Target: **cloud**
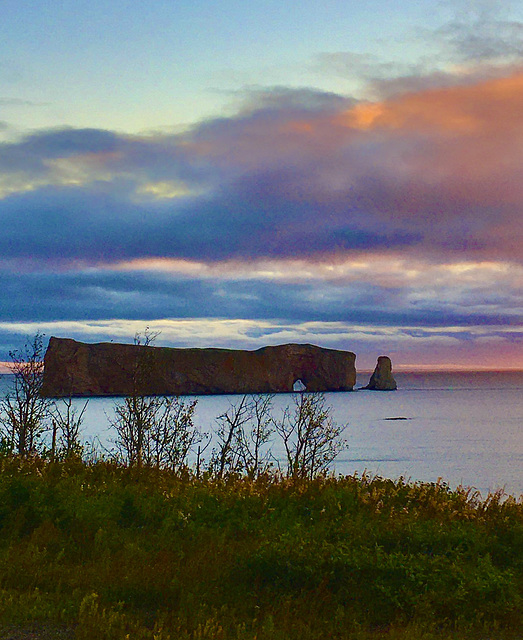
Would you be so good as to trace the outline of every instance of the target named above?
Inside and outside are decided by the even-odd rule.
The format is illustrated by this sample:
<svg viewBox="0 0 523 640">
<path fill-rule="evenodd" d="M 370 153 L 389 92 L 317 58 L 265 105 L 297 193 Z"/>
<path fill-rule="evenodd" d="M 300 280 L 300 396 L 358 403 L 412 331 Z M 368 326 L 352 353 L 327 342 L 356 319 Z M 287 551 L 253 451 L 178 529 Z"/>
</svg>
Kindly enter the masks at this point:
<svg viewBox="0 0 523 640">
<path fill-rule="evenodd" d="M 390 342 L 394 349 L 429 343 L 452 352 L 452 344 L 504 343 L 520 347 L 523 199 L 520 134 L 523 123 L 523 71 L 510 66 L 505 76 L 496 73 L 439 83 L 412 68 L 413 81 L 406 90 L 391 92 L 372 102 L 305 89 L 296 91 L 279 87 L 251 93 L 236 114 L 203 122 L 185 132 L 136 136 L 95 129 L 58 129 L 38 132 L 0 145 L 0 266 L 3 294 L 0 304 L 0 324 L 17 334 L 32 326 L 56 326 L 92 337 L 162 322 L 206 323 L 213 344 L 256 344 L 297 340 L 371 350 Z"/>
<path fill-rule="evenodd" d="M 264 119 L 271 112 L 276 113 L 279 120 L 284 111 L 292 120 L 300 116 L 329 112 L 334 113 L 340 109 L 346 108 L 355 102 L 348 98 L 332 92 L 327 92 L 309 88 L 291 88 L 283 86 L 277 86 L 269 88 L 265 87 L 249 86 L 237 94 L 241 99 L 239 112 L 245 116 L 249 116 L 253 114 L 263 114 Z"/>
<path fill-rule="evenodd" d="M 333 51 L 318 54 L 310 69 L 319 74 L 336 76 L 350 81 L 360 95 L 372 100 L 388 98 L 408 92 L 417 92 L 430 89 L 474 84 L 480 81 L 505 76 L 523 66 L 523 22 L 513 18 L 510 2 L 491 0 L 459 0 L 435 3 L 435 17 L 448 15 L 446 21 L 437 28 L 406 28 L 400 40 L 410 54 L 409 60 L 403 54 L 394 59 L 380 57 L 378 46 L 377 53 L 346 51 Z M 387 46 L 387 57 L 391 47 Z"/>
<path fill-rule="evenodd" d="M 301 91 L 296 96 L 277 90 L 261 97 L 257 109 L 252 104 L 233 117 L 209 121 L 182 134 L 137 137 L 90 129 L 40 132 L 19 141 L 0 145 L 0 192 L 4 184 L 5 196 L 0 202 L 0 219 L 4 232 L 0 240 L 1 255 L 37 260 L 98 262 L 158 256 L 219 261 L 235 258 L 252 261 L 260 258 L 337 256 L 365 250 L 370 252 L 399 251 L 433 261 L 446 260 L 460 253 L 474 260 L 492 257 L 521 261 L 523 183 L 520 167 L 519 131 L 522 125 L 523 71 L 473 84 L 418 91 L 371 103 L 347 101 L 340 97 Z"/>
<path fill-rule="evenodd" d="M 7 107 L 36 107 L 47 106 L 50 104 L 46 102 L 37 102 L 29 100 L 17 98 L 4 97 L 0 97 L 0 106 Z"/>
<path fill-rule="evenodd" d="M 288 323 L 280 320 L 260 320 L 199 318 L 201 319 L 166 319 L 147 322 L 152 331 L 159 331 L 158 346 L 243 348 L 254 349 L 270 344 L 283 344 L 291 342 L 320 344 L 326 347 L 356 351 L 358 370 L 373 368 L 378 355 L 385 352 L 392 355 L 395 369 L 417 367 L 421 364 L 440 365 L 446 368 L 463 366 L 520 368 L 519 354 L 523 340 L 523 333 L 502 328 L 439 328 L 420 330 L 416 328 L 381 327 L 370 325 L 357 325 L 347 322 L 323 322 L 313 321 Z M 16 323 L 0 323 L 0 344 L 16 350 L 38 330 L 49 336 L 70 337 L 90 342 L 107 342 L 112 340 L 130 343 L 137 332 L 144 332 L 144 321 L 128 320 L 105 320 L 101 321 L 67 321 Z M 7 360 L 7 349 L 1 348 L 0 353 Z"/>
<path fill-rule="evenodd" d="M 521 60 L 523 56 L 523 23 L 519 21 L 510 19 L 510 2 L 501 2 L 489 0 L 471 3 L 457 4 L 453 18 L 436 32 L 436 36 L 441 36 L 450 49 L 455 59 L 467 62 L 499 62 L 504 63 L 515 60 Z"/>
<path fill-rule="evenodd" d="M 317 55 L 314 62 L 311 66 L 313 70 L 322 75 L 327 74 L 354 81 L 362 86 L 361 91 L 367 99 L 382 99 L 410 91 L 415 91 L 458 83 L 462 83 L 463 79 L 456 78 L 454 73 L 442 69 L 435 65 L 433 58 L 421 58 L 409 63 L 403 60 L 385 60 L 376 54 L 347 51 L 321 53 Z"/>
<path fill-rule="evenodd" d="M 385 60 L 375 54 L 341 51 L 319 54 L 313 66 L 318 73 L 334 75 L 355 81 L 361 85 L 360 93 L 368 100 L 373 101 L 390 99 L 400 96 L 438 89 L 470 86 L 488 80 L 505 77 L 521 70 L 523 63 L 523 56 L 513 56 L 510 62 L 478 56 L 473 60 L 457 59 L 454 53 L 426 56 L 411 62 Z M 462 33 L 456 28 L 448 25 L 440 30 L 438 37 L 446 41 L 450 38 L 449 33 Z"/>
<path fill-rule="evenodd" d="M 246 268 L 242 275 L 231 263 L 228 270 L 212 269 L 203 274 L 195 268 L 192 273 L 163 270 L 115 270 L 104 268 L 57 272 L 2 273 L 4 295 L 0 304 L 0 322 L 70 320 L 102 320 L 106 318 L 122 318 L 146 322 L 166 318 L 236 318 L 265 320 L 278 318 L 286 322 L 349 322 L 355 325 L 438 327 L 506 326 L 517 327 L 520 323 L 520 310 L 523 303 L 521 292 L 521 272 L 509 270 L 496 273 L 495 267 L 477 265 L 475 269 L 460 264 L 446 269 L 437 267 L 424 274 L 423 265 L 391 264 L 387 276 L 385 260 L 381 265 L 370 263 L 365 267 L 348 268 L 338 277 L 329 276 L 329 265 L 309 265 L 307 278 L 288 270 L 278 277 L 266 262 L 264 273 Z"/>
</svg>

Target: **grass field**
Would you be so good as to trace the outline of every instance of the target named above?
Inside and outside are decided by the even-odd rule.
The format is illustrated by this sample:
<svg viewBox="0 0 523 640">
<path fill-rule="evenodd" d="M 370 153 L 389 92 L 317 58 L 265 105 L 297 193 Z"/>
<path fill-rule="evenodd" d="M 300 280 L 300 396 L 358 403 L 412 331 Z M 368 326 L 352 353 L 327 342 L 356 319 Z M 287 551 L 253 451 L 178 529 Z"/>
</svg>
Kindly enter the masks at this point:
<svg viewBox="0 0 523 640">
<path fill-rule="evenodd" d="M 4 456 L 0 460 L 0 639 L 155 640 L 291 640 L 350 639 L 425 640 L 457 638 L 494 640 L 523 637 L 523 503 L 493 495 L 483 501 L 468 490 L 451 491 L 445 484 L 414 484 L 367 477 L 324 478 L 295 481 L 268 475 L 254 481 L 231 477 L 220 481 L 150 469 L 129 469 L 112 463 L 52 462 Z"/>
</svg>

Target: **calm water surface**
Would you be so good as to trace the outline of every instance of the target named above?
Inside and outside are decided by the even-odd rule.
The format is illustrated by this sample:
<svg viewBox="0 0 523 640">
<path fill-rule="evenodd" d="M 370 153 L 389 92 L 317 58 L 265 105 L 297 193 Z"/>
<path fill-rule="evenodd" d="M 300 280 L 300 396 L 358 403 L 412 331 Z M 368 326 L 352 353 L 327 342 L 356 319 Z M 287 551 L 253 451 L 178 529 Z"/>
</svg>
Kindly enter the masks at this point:
<svg viewBox="0 0 523 640">
<path fill-rule="evenodd" d="M 500 488 L 517 497 L 523 494 L 523 372 L 489 372 L 473 373 L 454 372 L 450 373 L 395 373 L 399 388 L 396 392 L 378 392 L 326 393 L 327 404 L 332 407 L 334 419 L 339 423 L 347 425 L 343 433 L 350 447 L 337 460 L 334 469 L 336 473 L 349 474 L 366 472 L 396 479 L 402 476 L 408 479 L 432 482 L 440 478 L 452 487 L 462 485 L 480 490 L 483 495 Z M 84 425 L 85 439 L 97 438 L 109 448 L 113 435 L 108 426 L 108 419 L 113 413 L 115 399 L 93 398 L 89 402 Z M 204 396 L 198 398 L 196 422 L 205 431 L 211 431 L 216 417 L 241 397 L 237 396 Z M 277 395 L 274 400 L 274 414 L 278 415 L 293 400 L 291 395 Z M 360 374 L 357 386 L 367 384 L 369 374 Z M 6 375 L 0 382 L 4 389 L 8 380 Z M 275 455 L 281 457 L 282 451 L 274 447 Z M 386 418 L 406 418 L 406 420 L 391 420 Z"/>
</svg>

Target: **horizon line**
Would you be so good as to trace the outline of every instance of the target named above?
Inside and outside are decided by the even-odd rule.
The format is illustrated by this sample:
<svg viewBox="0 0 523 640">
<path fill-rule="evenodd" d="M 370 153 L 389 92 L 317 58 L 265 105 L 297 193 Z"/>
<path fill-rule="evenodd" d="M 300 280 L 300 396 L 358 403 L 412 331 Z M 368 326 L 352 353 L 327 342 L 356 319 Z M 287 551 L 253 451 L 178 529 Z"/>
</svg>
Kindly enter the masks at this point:
<svg viewBox="0 0 523 640">
<path fill-rule="evenodd" d="M 441 373 L 476 372 L 490 372 L 494 373 L 503 372 L 519 372 L 523 373 L 523 367 L 510 367 L 482 365 L 474 367 L 473 366 L 453 365 L 447 364 L 443 365 L 417 364 L 399 364 L 393 365 L 393 373 L 428 373 L 437 372 Z M 11 363 L 4 361 L 0 361 L 0 375 L 12 375 L 12 371 L 10 368 Z M 356 368 L 356 374 L 365 374 L 374 372 L 374 367 L 367 367 L 360 369 Z"/>
</svg>

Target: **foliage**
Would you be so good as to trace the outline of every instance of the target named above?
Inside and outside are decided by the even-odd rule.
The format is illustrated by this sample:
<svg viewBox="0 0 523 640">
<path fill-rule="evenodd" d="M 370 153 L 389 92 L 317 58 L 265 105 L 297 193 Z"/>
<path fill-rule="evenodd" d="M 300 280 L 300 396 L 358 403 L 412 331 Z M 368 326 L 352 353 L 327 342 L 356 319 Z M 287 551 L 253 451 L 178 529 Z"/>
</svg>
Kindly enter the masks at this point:
<svg viewBox="0 0 523 640">
<path fill-rule="evenodd" d="M 38 332 L 32 340 L 27 342 L 22 350 L 10 351 L 11 362 L 8 366 L 13 376 L 12 389 L 4 399 L 0 400 L 0 422 L 3 440 L 8 447 L 22 456 L 34 455 L 37 451 L 42 449 L 42 443 L 41 438 L 48 427 L 47 423 L 50 401 L 40 396 L 40 390 L 43 382 L 44 362 L 44 336 Z"/>
<path fill-rule="evenodd" d="M 74 458 L 60 462 L 5 456 L 0 459 L 0 626 L 40 624 L 73 629 L 76 639 L 132 639 L 155 640 L 209 638 L 257 640 L 384 639 L 388 640 L 517 639 L 523 623 L 523 503 L 495 494 L 483 501 L 473 492 L 451 490 L 444 484 L 416 484 L 365 477 L 294 479 L 261 474 L 256 480 L 230 477 L 220 480 L 143 467 L 124 467 L 106 461 L 88 465 Z"/>
</svg>

